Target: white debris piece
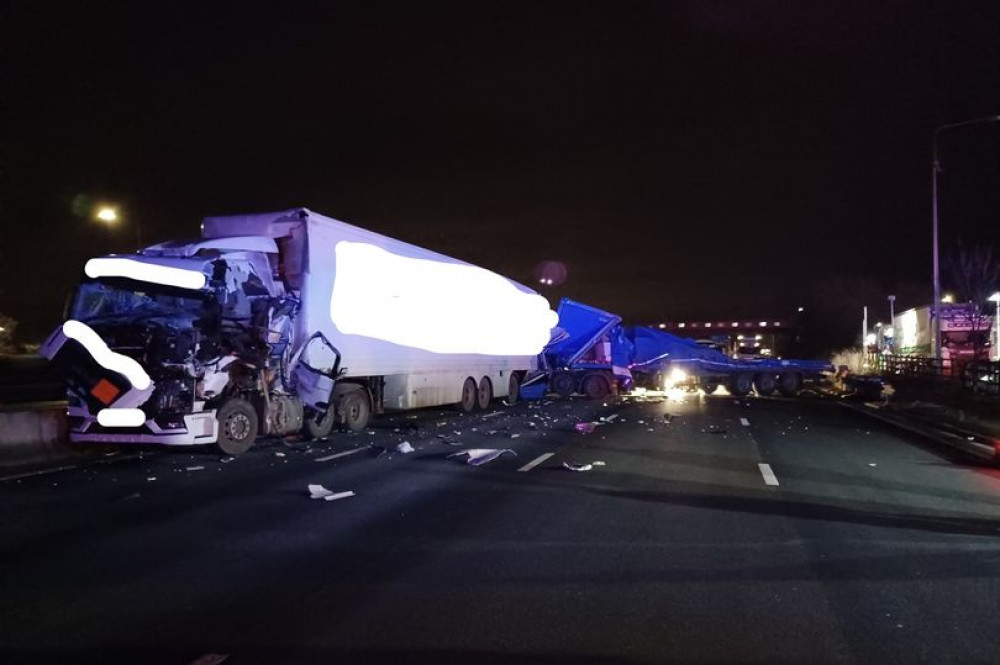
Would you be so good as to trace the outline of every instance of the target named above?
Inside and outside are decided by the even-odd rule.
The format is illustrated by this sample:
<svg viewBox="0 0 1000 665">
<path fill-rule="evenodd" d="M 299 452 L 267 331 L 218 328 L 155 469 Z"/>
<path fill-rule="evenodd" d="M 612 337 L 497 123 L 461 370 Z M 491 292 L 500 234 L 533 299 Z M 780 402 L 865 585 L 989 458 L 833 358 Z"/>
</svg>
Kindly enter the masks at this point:
<svg viewBox="0 0 1000 665">
<path fill-rule="evenodd" d="M 311 499 L 323 499 L 327 501 L 333 501 L 354 496 L 356 494 L 352 491 L 334 492 L 321 485 L 315 484 L 309 484 L 308 487 Z"/>
<path fill-rule="evenodd" d="M 878 465 L 875 463 L 869 463 L 868 466 L 872 468 L 874 468 Z"/>
<path fill-rule="evenodd" d="M 404 441 L 396 446 L 396 451 L 402 454 L 406 454 L 414 452 L 414 448 L 412 446 L 408 441 Z"/>
<path fill-rule="evenodd" d="M 155 477 L 147 477 L 147 481 L 154 481 L 158 479 Z"/>
<path fill-rule="evenodd" d="M 594 466 L 606 466 L 606 463 L 603 461 L 595 461 L 591 463 Z"/>
<path fill-rule="evenodd" d="M 286 455 L 285 453 L 281 452 L 275 452 L 274 455 L 276 457 L 285 457 Z"/>
<path fill-rule="evenodd" d="M 467 449 L 448 455 L 449 458 L 465 455 L 468 456 L 466 462 L 468 465 L 477 466 L 491 462 L 506 453 L 516 456 L 516 452 L 510 449 Z"/>
<path fill-rule="evenodd" d="M 499 415 L 504 412 L 498 411 L 496 411 L 482 416 L 483 419 L 489 418 L 494 416 Z"/>
<path fill-rule="evenodd" d="M 518 438 L 521 436 L 519 433 L 512 433 L 509 438 L 513 439 Z"/>
<path fill-rule="evenodd" d="M 582 472 L 589 471 L 593 469 L 593 464 L 572 464 L 567 462 L 563 462 L 563 467 L 571 471 L 578 472 Z"/>
<path fill-rule="evenodd" d="M 189 466 L 191 467 L 186 467 L 185 471 L 198 471 L 203 470 L 206 468 L 203 466 Z"/>
</svg>

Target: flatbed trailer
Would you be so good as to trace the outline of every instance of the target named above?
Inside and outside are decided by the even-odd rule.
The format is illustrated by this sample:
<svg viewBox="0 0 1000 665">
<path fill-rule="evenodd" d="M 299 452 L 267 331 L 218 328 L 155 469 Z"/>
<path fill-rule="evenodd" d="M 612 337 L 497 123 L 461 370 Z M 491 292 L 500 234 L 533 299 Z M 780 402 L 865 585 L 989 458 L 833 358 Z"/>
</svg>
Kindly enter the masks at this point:
<svg viewBox="0 0 1000 665">
<path fill-rule="evenodd" d="M 742 397 L 754 390 L 760 395 L 770 395 L 777 391 L 786 396 L 796 395 L 805 382 L 833 370 L 832 364 L 820 361 L 780 359 L 733 359 L 717 349 L 703 346 L 692 340 L 642 326 L 624 327 L 618 315 L 564 298 L 558 308 L 560 334 L 544 350 L 539 361 L 539 370 L 525 381 L 521 396 L 538 398 L 548 390 L 563 396 L 581 393 L 595 400 L 640 387 L 660 389 L 670 386 L 700 387 L 708 394 L 714 393 L 720 385 L 725 385 L 731 394 Z"/>
</svg>

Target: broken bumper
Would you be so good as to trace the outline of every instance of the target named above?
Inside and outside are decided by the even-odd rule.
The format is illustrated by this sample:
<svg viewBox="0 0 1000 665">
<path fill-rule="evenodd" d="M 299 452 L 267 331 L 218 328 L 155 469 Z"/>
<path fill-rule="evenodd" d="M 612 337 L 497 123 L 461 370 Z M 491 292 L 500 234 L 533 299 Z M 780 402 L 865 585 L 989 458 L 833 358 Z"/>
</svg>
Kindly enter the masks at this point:
<svg viewBox="0 0 1000 665">
<path fill-rule="evenodd" d="M 183 415 L 184 427 L 175 429 L 161 429 L 154 420 L 147 420 L 143 425 L 136 427 L 103 427 L 85 409 L 70 407 L 67 412 L 70 423 L 69 439 L 74 442 L 141 443 L 147 443 L 167 445 L 199 445 L 215 443 L 218 438 L 219 425 L 215 410 Z"/>
</svg>

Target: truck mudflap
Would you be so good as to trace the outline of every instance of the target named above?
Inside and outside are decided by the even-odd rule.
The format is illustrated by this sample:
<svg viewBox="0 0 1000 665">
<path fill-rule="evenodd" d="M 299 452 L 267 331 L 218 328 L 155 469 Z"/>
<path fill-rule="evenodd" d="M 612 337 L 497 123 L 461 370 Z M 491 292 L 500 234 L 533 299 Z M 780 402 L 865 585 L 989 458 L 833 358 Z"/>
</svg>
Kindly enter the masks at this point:
<svg viewBox="0 0 1000 665">
<path fill-rule="evenodd" d="M 131 358 L 111 350 L 93 329 L 79 321 L 69 320 L 56 329 L 41 346 L 40 354 L 51 362 L 56 371 L 66 380 L 69 391 L 81 401 L 89 413 L 96 414 L 102 427 L 135 427 L 143 424 L 146 419 L 139 407 L 148 400 L 154 390 L 154 383 L 139 363 Z"/>
</svg>

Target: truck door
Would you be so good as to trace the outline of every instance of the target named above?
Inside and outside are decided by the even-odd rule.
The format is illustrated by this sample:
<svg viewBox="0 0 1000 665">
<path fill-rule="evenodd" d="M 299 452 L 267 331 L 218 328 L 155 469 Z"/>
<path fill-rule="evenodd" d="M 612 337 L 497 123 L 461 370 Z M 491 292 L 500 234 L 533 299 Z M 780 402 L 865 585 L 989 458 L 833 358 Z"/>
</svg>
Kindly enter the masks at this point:
<svg viewBox="0 0 1000 665">
<path fill-rule="evenodd" d="M 317 332 L 305 343 L 293 372 L 296 393 L 306 406 L 322 412 L 328 409 L 336 378 L 339 372 L 340 353 L 322 333 Z"/>
</svg>

